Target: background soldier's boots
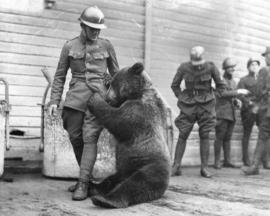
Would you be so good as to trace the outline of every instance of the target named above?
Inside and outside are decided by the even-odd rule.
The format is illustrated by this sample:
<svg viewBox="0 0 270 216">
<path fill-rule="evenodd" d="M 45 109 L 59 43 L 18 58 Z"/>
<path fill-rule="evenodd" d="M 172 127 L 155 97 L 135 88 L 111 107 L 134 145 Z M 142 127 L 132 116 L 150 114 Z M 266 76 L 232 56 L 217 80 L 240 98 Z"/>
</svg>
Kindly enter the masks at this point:
<svg viewBox="0 0 270 216">
<path fill-rule="evenodd" d="M 263 141 L 259 139 L 257 143 L 254 155 L 253 163 L 252 166 L 247 168 L 248 169 L 243 169 L 243 171 L 245 174 L 246 175 L 255 175 L 259 174 L 259 166 L 261 162 L 261 159 L 263 155 L 265 149 L 264 146 L 265 148 L 264 144 L 265 145 Z"/>
<path fill-rule="evenodd" d="M 186 146 L 186 140 L 185 140 L 181 138 L 179 138 L 177 142 L 176 148 L 175 150 L 175 154 L 174 161 L 171 172 L 171 176 L 178 176 L 182 175 L 181 168 L 181 164 L 182 158 L 184 154 Z"/>
<path fill-rule="evenodd" d="M 270 161 L 263 161 L 263 168 L 266 169 L 270 169 Z"/>
<path fill-rule="evenodd" d="M 245 134 L 242 141 L 242 148 L 243 164 L 246 166 L 250 166 L 251 164 L 249 156 L 248 148 L 249 146 L 249 142 L 248 144 L 249 139 L 246 139 L 249 137 L 245 137 Z"/>
<path fill-rule="evenodd" d="M 266 169 L 270 169 L 270 156 L 269 158 L 270 154 L 270 139 L 268 139 L 265 144 L 265 146 L 264 155 L 262 161 L 263 159 L 263 168 Z"/>
<path fill-rule="evenodd" d="M 220 155 L 221 151 L 222 141 L 218 139 L 216 139 L 214 145 L 215 160 L 214 167 L 216 169 L 221 169 Z"/>
<path fill-rule="evenodd" d="M 73 194 L 72 199 L 78 201 L 85 200 L 88 196 L 88 194 L 89 182 L 85 182 L 79 181 L 77 185 L 76 189 Z"/>
<path fill-rule="evenodd" d="M 200 149 L 201 165 L 201 169 L 200 173 L 202 177 L 209 178 L 213 177 L 212 176 L 212 173 L 208 170 L 208 166 L 209 150 L 209 139 L 200 139 Z"/>
<path fill-rule="evenodd" d="M 258 175 L 259 173 L 259 167 L 254 165 L 251 166 L 245 169 L 243 169 L 244 174 L 247 175 Z"/>
<path fill-rule="evenodd" d="M 229 168 L 236 168 L 236 166 L 235 165 L 231 163 L 231 156 L 230 158 L 231 146 L 230 141 L 224 141 L 223 145 L 224 153 L 224 162 L 223 166 Z"/>
</svg>

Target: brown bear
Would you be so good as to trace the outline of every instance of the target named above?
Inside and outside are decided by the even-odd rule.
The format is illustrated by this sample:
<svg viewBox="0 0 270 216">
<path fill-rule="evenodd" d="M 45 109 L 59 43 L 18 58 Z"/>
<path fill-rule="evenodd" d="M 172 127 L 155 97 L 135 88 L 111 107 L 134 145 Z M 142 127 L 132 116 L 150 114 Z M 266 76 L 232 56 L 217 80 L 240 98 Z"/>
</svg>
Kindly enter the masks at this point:
<svg viewBox="0 0 270 216">
<path fill-rule="evenodd" d="M 170 173 L 170 159 L 165 137 L 166 125 L 166 110 L 162 101 L 145 76 L 143 72 L 144 68 L 141 63 L 136 63 L 131 67 L 127 67 L 120 70 L 113 78 L 105 100 L 100 96 L 98 92 L 94 93 L 88 102 L 88 108 L 104 126 L 110 133 L 114 135 L 117 141 L 116 148 L 116 173 L 106 178 L 100 184 L 91 183 L 89 194 L 94 204 L 102 207 L 113 208 L 121 208 L 140 203 L 146 202 L 160 198 L 164 193 L 168 186 Z"/>
</svg>

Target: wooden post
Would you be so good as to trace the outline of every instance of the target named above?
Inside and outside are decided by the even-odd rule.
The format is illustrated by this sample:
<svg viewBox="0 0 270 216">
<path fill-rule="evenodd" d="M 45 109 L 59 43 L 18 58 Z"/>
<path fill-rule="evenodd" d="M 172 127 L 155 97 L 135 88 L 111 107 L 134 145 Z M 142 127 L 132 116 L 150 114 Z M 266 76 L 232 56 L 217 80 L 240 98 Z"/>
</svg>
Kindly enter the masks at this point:
<svg viewBox="0 0 270 216">
<path fill-rule="evenodd" d="M 152 36 L 152 4 L 154 0 L 145 0 L 145 32 L 144 51 L 144 63 L 146 72 L 150 74 L 151 66 L 151 46 L 152 40 L 151 42 Z"/>
</svg>

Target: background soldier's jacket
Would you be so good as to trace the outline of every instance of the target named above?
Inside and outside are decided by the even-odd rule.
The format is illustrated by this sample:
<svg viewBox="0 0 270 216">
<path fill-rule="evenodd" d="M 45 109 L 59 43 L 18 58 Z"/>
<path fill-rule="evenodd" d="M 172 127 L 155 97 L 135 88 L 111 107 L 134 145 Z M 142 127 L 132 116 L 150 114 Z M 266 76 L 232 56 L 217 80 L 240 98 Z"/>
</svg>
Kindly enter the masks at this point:
<svg viewBox="0 0 270 216">
<path fill-rule="evenodd" d="M 254 75 L 249 74 L 244 77 L 241 78 L 238 84 L 237 88 L 240 89 L 246 89 L 250 91 L 250 94 L 246 95 L 242 95 L 238 97 L 242 100 L 242 105 L 241 110 L 243 111 L 247 111 L 251 109 L 252 107 L 253 106 L 249 103 L 255 101 L 256 85 L 257 81 Z"/>
<path fill-rule="evenodd" d="M 237 86 L 236 82 L 232 79 L 230 80 L 224 77 L 224 80 L 226 84 L 226 89 L 223 93 L 216 96 L 217 101 L 216 102 L 216 115 L 217 119 L 224 119 L 232 121 L 235 121 L 235 107 L 233 103 L 235 101 L 233 101 L 236 95 L 237 95 L 237 91 L 236 90 Z"/>
<path fill-rule="evenodd" d="M 65 102 L 64 106 L 72 108 L 81 111 L 85 112 L 86 108 L 86 104 L 91 94 L 91 90 L 88 88 L 87 81 L 95 79 L 102 81 L 106 75 L 108 69 L 111 76 L 112 76 L 117 72 L 119 68 L 114 49 L 112 45 L 109 40 L 104 39 L 100 38 L 92 44 L 88 43 L 82 34 L 80 36 L 66 42 L 63 47 L 61 53 L 57 69 L 55 74 L 51 92 L 51 103 L 59 105 L 63 91 L 67 73 L 68 69 L 71 68 L 72 78 L 69 84 L 69 90 L 67 93 Z"/>
<path fill-rule="evenodd" d="M 225 89 L 225 84 L 221 77 L 219 72 L 216 66 L 211 62 L 206 62 L 200 67 L 202 68 L 195 67 L 189 62 L 185 62 L 180 65 L 174 78 L 171 87 L 175 95 L 178 99 L 178 105 L 181 111 L 189 115 L 193 113 L 196 108 L 197 107 L 193 105 L 199 105 L 207 111 L 211 112 L 215 112 L 215 95 L 211 85 L 212 79 L 215 81 L 216 86 L 217 94 L 221 94 Z M 183 79 L 185 82 L 186 89 L 183 90 L 179 87 Z"/>
<path fill-rule="evenodd" d="M 269 67 L 265 67 L 260 70 L 258 75 L 256 87 L 256 101 L 259 105 L 260 109 L 267 109 L 267 117 L 270 117 L 270 67 L 268 66 Z"/>
</svg>

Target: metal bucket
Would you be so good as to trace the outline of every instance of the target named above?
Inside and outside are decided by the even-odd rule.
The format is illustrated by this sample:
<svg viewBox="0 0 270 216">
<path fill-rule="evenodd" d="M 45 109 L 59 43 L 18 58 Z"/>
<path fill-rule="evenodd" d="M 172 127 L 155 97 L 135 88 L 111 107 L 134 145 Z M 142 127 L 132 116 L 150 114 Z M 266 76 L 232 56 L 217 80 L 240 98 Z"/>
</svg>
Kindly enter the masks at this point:
<svg viewBox="0 0 270 216">
<path fill-rule="evenodd" d="M 47 111 L 45 111 L 44 120 L 44 149 L 43 170 L 43 174 L 50 177 L 69 178 L 78 178 L 79 172 L 79 167 L 76 161 L 72 146 L 69 140 L 68 134 L 63 128 L 63 126 L 60 111 L 56 117 L 50 117 Z M 94 167 L 93 174 L 95 178 L 102 178 L 107 176 L 115 172 L 115 146 L 113 137 L 105 130 L 103 130 L 99 139 L 98 144 L 98 151 L 97 160 Z"/>
</svg>

